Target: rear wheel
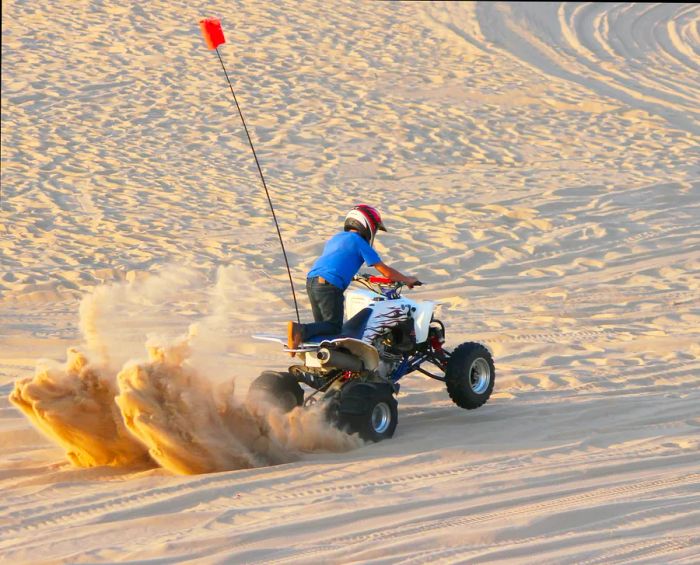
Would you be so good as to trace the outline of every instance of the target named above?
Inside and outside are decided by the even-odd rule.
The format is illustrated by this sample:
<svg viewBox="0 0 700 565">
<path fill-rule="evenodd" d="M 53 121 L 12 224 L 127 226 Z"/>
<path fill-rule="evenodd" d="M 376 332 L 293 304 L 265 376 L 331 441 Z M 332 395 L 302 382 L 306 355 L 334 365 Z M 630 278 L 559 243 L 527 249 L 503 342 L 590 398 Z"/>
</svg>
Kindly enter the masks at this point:
<svg viewBox="0 0 700 565">
<path fill-rule="evenodd" d="M 445 373 L 447 389 L 450 397 L 457 406 L 466 409 L 475 409 L 486 403 L 492 392 L 495 381 L 495 368 L 491 354 L 484 346 L 478 343 L 469 342 L 459 345 L 450 355 Z"/>
<path fill-rule="evenodd" d="M 294 407 L 303 405 L 304 395 L 303 390 L 295 378 L 287 372 L 266 371 L 254 380 L 249 389 L 248 398 L 254 400 L 262 400 L 274 404 L 280 408 L 285 412 L 290 412 Z"/>
<path fill-rule="evenodd" d="M 350 385 L 341 391 L 335 413 L 337 420 L 338 427 L 349 433 L 358 433 L 363 440 L 376 442 L 393 437 L 398 421 L 398 406 L 390 387 L 371 383 L 359 383 L 355 385 Z"/>
</svg>

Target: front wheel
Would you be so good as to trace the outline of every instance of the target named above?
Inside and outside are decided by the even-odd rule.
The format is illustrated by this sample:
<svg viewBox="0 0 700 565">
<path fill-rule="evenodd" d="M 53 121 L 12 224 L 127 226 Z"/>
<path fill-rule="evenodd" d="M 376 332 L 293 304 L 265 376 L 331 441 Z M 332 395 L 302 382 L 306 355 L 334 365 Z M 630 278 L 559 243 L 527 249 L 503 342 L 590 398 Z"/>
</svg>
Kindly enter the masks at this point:
<svg viewBox="0 0 700 565">
<path fill-rule="evenodd" d="M 486 403 L 492 392 L 495 381 L 495 368 L 491 354 L 484 346 L 478 343 L 468 342 L 460 345 L 453 351 L 449 359 L 445 373 L 447 390 L 450 397 L 457 406 L 466 409 L 475 409 Z"/>
</svg>

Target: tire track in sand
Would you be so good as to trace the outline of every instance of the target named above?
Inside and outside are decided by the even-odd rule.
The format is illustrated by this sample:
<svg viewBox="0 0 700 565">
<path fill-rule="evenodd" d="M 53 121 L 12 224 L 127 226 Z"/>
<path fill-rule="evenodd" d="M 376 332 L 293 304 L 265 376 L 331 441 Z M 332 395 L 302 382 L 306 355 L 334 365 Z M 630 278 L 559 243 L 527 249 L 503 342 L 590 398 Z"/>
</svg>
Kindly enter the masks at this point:
<svg viewBox="0 0 700 565">
<path fill-rule="evenodd" d="M 401 539 L 415 538 L 426 533 L 438 530 L 442 531 L 458 527 L 462 527 L 500 520 L 510 520 L 514 517 L 537 513 L 553 513 L 561 509 L 567 510 L 598 501 L 610 501 L 685 485 L 700 483 L 700 472 L 684 476 L 656 479 L 612 487 L 604 487 L 581 493 L 567 495 L 538 502 L 522 503 L 517 499 L 512 499 L 507 507 L 493 511 L 478 512 L 467 516 L 459 516 L 463 509 L 439 513 L 441 517 L 418 520 L 409 518 L 407 523 L 365 533 L 340 536 L 323 540 L 323 547 L 312 547 L 291 557 L 265 560 L 269 563 L 282 563 L 291 559 L 314 560 L 313 555 L 325 552 L 330 548 L 341 547 L 346 549 L 351 546 L 389 540 L 394 544 Z M 550 496 L 546 494 L 540 496 Z"/>
<path fill-rule="evenodd" d="M 83 499 L 72 499 L 55 506 L 28 506 L 5 515 L 2 519 L 16 524 L 0 528 L 0 540 L 11 538 L 19 533 L 53 525 L 63 526 L 100 516 L 100 521 L 117 521 L 127 519 L 132 516 L 157 513 L 161 504 L 167 504 L 170 511 L 175 507 L 181 511 L 195 505 L 210 503 L 225 496 L 221 493 L 245 492 L 246 483 L 234 472 L 222 477 L 208 477 L 190 482 L 186 485 L 180 484 L 112 497 L 105 500 Z M 528 457 L 518 456 L 495 459 L 485 463 L 473 463 L 445 469 L 411 473 L 374 480 L 297 489 L 295 483 L 289 484 L 287 492 L 267 492 L 249 491 L 245 496 L 234 500 L 232 494 L 229 508 L 239 509 L 256 508 L 265 503 L 278 503 L 386 487 L 415 484 L 420 481 L 443 479 L 467 475 L 472 476 L 476 473 L 501 474 L 519 469 L 529 461 Z M 533 470 L 540 467 L 549 469 L 566 468 L 578 461 L 601 465 L 616 463 L 620 455 L 601 452 L 597 454 L 583 453 L 553 465 L 549 459 L 533 466 Z M 659 451 L 654 446 L 625 453 L 625 461 L 631 458 L 647 459 Z M 261 482 L 277 484 L 274 479 L 265 478 Z M 258 482 L 254 474 L 250 474 L 252 486 Z M 559 450 L 555 449 L 551 455 L 556 456 Z M 306 483 L 304 478 L 299 483 Z M 543 456 L 541 451 L 538 458 Z"/>
</svg>

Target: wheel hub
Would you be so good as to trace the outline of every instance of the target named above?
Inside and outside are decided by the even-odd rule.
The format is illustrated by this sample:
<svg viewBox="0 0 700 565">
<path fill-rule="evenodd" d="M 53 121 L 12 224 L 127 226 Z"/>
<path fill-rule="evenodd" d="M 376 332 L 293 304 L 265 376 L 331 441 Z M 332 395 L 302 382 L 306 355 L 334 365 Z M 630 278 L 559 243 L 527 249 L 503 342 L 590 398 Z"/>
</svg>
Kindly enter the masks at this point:
<svg viewBox="0 0 700 565">
<path fill-rule="evenodd" d="M 379 434 L 386 432 L 390 425 L 391 421 L 391 410 L 387 403 L 382 402 L 375 405 L 372 411 L 371 418 L 371 424 L 374 431 Z"/>
<path fill-rule="evenodd" d="M 474 393 L 481 394 L 487 390 L 491 379 L 491 371 L 488 363 L 486 359 L 479 357 L 472 362 L 470 369 L 470 385 Z"/>
</svg>

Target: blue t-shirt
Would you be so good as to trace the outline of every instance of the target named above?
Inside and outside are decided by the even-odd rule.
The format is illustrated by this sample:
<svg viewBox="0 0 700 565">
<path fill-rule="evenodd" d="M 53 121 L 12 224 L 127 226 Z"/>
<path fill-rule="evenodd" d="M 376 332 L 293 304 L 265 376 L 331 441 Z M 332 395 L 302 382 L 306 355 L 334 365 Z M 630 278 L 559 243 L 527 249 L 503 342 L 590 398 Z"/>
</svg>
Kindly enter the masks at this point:
<svg viewBox="0 0 700 565">
<path fill-rule="evenodd" d="M 371 266 L 381 262 L 379 255 L 359 233 L 349 231 L 339 233 L 332 237 L 326 244 L 322 254 L 316 261 L 309 272 L 308 277 L 320 276 L 338 288 L 345 290 L 349 285 L 353 277 L 364 263 Z"/>
</svg>

